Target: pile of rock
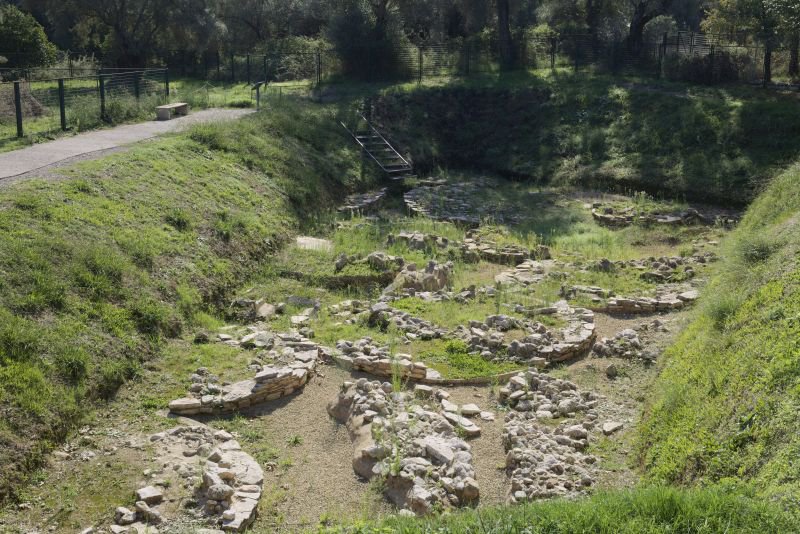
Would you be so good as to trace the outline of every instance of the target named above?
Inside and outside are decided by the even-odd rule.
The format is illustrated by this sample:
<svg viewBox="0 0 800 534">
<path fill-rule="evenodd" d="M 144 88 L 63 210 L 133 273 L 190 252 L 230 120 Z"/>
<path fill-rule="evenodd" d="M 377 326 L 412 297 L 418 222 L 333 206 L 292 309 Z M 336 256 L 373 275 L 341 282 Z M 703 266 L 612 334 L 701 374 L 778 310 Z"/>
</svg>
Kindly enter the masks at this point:
<svg viewBox="0 0 800 534">
<path fill-rule="evenodd" d="M 697 290 L 688 290 L 683 292 L 665 291 L 659 293 L 655 298 L 643 297 L 629 297 L 631 298 L 620 297 L 610 298 L 605 306 L 591 307 L 592 310 L 608 313 L 623 314 L 640 314 L 660 312 L 679 310 L 687 306 L 696 301 L 699 295 Z"/>
<path fill-rule="evenodd" d="M 425 340 L 429 340 L 441 338 L 447 336 L 447 330 L 440 328 L 426 320 L 413 316 L 407 312 L 390 307 L 386 302 L 378 302 L 370 308 L 370 313 L 368 321 L 370 326 L 384 329 L 392 325 L 405 334 L 406 338 L 413 341 L 418 339 Z"/>
<path fill-rule="evenodd" d="M 504 271 L 495 276 L 495 283 L 502 285 L 510 285 L 517 284 L 526 286 L 538 283 L 545 279 L 548 274 L 557 264 L 552 260 L 539 260 L 529 259 L 516 266 L 515 268 Z"/>
<path fill-rule="evenodd" d="M 727 227 L 738 223 L 738 216 L 726 213 L 722 213 L 715 216 L 704 214 L 693 208 L 680 212 L 669 214 L 648 213 L 639 215 L 633 207 L 629 207 L 616 211 L 610 206 L 604 207 L 596 202 L 591 209 L 592 216 L 598 223 L 606 226 L 619 227 L 629 226 L 634 223 L 645 224 L 655 224 L 671 226 L 701 224 L 706 225 L 721 224 Z"/>
<path fill-rule="evenodd" d="M 512 377 L 507 385 L 500 390 L 499 398 L 513 409 L 506 415 L 502 442 L 507 452 L 506 466 L 510 473 L 511 483 L 508 501 L 515 503 L 536 499 L 580 494 L 595 482 L 591 472 L 597 459 L 582 452 L 588 444 L 589 434 L 594 428 L 598 415 L 595 410 L 601 398 L 590 392 L 581 392 L 574 383 L 549 376 L 532 369 Z M 565 421 L 555 427 L 540 422 L 559 418 Z"/>
<path fill-rule="evenodd" d="M 514 244 L 499 245 L 493 241 L 481 238 L 476 232 L 469 232 L 460 247 L 462 257 L 464 261 L 474 263 L 480 260 L 502 264 L 518 265 L 529 259 L 548 260 L 551 256 L 549 248 L 543 245 L 537 245 L 533 250 Z"/>
<path fill-rule="evenodd" d="M 625 329 L 618 333 L 612 338 L 603 338 L 595 343 L 593 349 L 593 353 L 601 357 L 617 357 L 630 359 L 641 357 L 643 346 L 635 329 Z"/>
<path fill-rule="evenodd" d="M 232 435 L 224 431 L 215 431 L 202 423 L 189 426 L 182 426 L 150 436 L 165 476 L 178 477 L 179 483 L 168 485 L 176 491 L 194 492 L 187 496 L 194 504 L 189 508 L 215 526 L 227 531 L 244 531 L 255 519 L 264 479 L 262 469 L 252 457 L 243 451 Z M 154 501 L 162 498 L 161 492 L 151 486 L 137 491 L 137 499 L 148 505 L 152 514 Z M 145 508 L 137 501 L 136 509 L 139 514 Z"/>
<path fill-rule="evenodd" d="M 499 390 L 499 400 L 518 412 L 530 412 L 540 419 L 547 420 L 556 418 L 573 417 L 576 412 L 584 412 L 595 408 L 598 404 L 600 397 L 592 392 L 581 392 L 574 383 L 553 377 L 545 373 L 541 373 L 534 369 L 530 369 L 514 376 L 509 380 L 508 384 Z"/>
<path fill-rule="evenodd" d="M 369 311 L 370 307 L 368 302 L 357 300 L 346 300 L 337 304 L 329 306 L 328 310 L 331 316 L 344 321 L 345 324 L 355 324 L 362 319 L 366 320 L 369 316 Z"/>
<path fill-rule="evenodd" d="M 557 331 L 552 331 L 539 322 L 518 319 L 504 315 L 490 316 L 484 324 L 473 320 L 468 327 L 459 327 L 453 332 L 454 336 L 465 341 L 471 351 L 479 352 L 486 359 L 497 361 L 513 361 L 543 368 L 548 362 L 559 362 L 575 358 L 588 353 L 594 343 L 595 336 L 594 314 L 589 310 L 581 308 L 572 308 L 564 301 L 559 301 L 551 308 L 536 310 L 540 312 L 554 312 L 566 321 L 566 325 Z M 503 332 L 514 329 L 527 331 L 526 337 L 506 343 Z"/>
<path fill-rule="evenodd" d="M 434 261 L 430 261 L 423 271 L 418 270 L 416 264 L 412 263 L 406 264 L 390 286 L 386 288 L 385 293 L 391 293 L 397 291 L 412 289 L 416 291 L 425 291 L 432 292 L 441 290 L 447 288 L 452 284 L 453 271 L 453 263 L 451 262 L 440 264 Z"/>
<path fill-rule="evenodd" d="M 400 271 L 405 264 L 404 258 L 387 254 L 383 252 L 376 251 L 363 258 L 359 255 L 349 255 L 342 253 L 335 259 L 334 269 L 337 274 L 349 265 L 360 264 L 367 264 L 371 269 L 382 272 L 390 272 L 394 273 Z"/>
<path fill-rule="evenodd" d="M 645 348 L 649 338 L 661 332 L 669 331 L 662 321 L 656 319 L 650 322 L 642 324 L 633 329 L 625 329 L 618 333 L 612 338 L 603 338 L 594 344 L 593 353 L 599 357 L 615 357 L 629 359 L 636 358 L 652 361 L 657 358 L 657 352 Z"/>
<path fill-rule="evenodd" d="M 411 250 L 426 251 L 440 249 L 445 249 L 449 247 L 451 243 L 447 238 L 432 234 L 428 234 L 417 232 L 401 232 L 396 235 L 390 234 L 387 239 L 387 244 L 392 245 L 398 243 L 403 244 Z"/>
<path fill-rule="evenodd" d="M 588 266 L 589 270 L 604 272 L 609 272 L 626 269 L 635 269 L 641 271 L 640 278 L 646 281 L 657 283 L 678 282 L 695 277 L 695 266 L 706 264 L 717 260 L 717 255 L 711 252 L 705 253 L 697 253 L 691 256 L 683 257 L 679 256 L 639 259 L 613 262 L 607 259 L 601 259 Z"/>
<path fill-rule="evenodd" d="M 429 406 L 416 403 L 407 393 L 394 392 L 391 384 L 361 379 L 356 382 L 345 382 L 337 399 L 328 406 L 329 414 L 341 423 L 346 424 L 354 444 L 353 468 L 357 474 L 367 479 L 377 476 L 384 477 L 385 497 L 407 513 L 423 515 L 476 502 L 480 494 L 473 465 L 470 445 L 461 438 L 448 417 L 437 412 Z M 418 390 L 422 397 L 430 395 L 432 403 L 437 397 L 432 388 Z"/>
<path fill-rule="evenodd" d="M 366 337 L 354 342 L 345 340 L 338 341 L 336 347 L 342 353 L 335 358 L 339 365 L 346 369 L 351 369 L 355 371 L 360 371 L 377 376 L 390 377 L 396 374 L 405 379 L 422 380 L 437 380 L 441 378 L 440 374 L 434 370 L 427 367 L 424 363 L 412 360 L 412 356 L 407 354 L 400 354 L 392 355 L 388 347 L 376 345 L 371 337 Z"/>
<path fill-rule="evenodd" d="M 385 197 L 387 192 L 386 188 L 381 189 L 360 194 L 353 194 L 346 197 L 344 204 L 338 208 L 339 212 L 354 214 L 364 212 L 377 207 Z"/>
<path fill-rule="evenodd" d="M 227 385 L 218 385 L 216 377 L 209 375 L 206 369 L 200 368 L 192 376 L 192 384 L 189 389 L 190 396 L 174 400 L 169 405 L 170 412 L 181 415 L 216 414 L 227 413 L 242 410 L 259 403 L 273 400 L 290 395 L 304 386 L 314 372 L 318 359 L 322 356 L 329 357 L 329 349 L 323 348 L 298 334 L 279 334 L 273 338 L 273 343 L 276 348 L 269 352 L 260 353 L 261 359 L 250 365 L 255 374 L 253 379 L 246 380 Z M 262 360 L 269 360 L 268 364 L 262 365 Z"/>
</svg>

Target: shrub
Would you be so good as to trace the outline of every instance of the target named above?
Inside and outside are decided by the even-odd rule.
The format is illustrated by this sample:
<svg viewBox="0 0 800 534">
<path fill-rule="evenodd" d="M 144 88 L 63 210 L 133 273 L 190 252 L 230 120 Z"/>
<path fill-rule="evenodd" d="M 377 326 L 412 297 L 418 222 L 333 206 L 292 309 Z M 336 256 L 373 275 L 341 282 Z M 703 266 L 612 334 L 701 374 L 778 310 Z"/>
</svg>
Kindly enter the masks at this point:
<svg viewBox="0 0 800 534">
<path fill-rule="evenodd" d="M 149 297 L 143 297 L 133 303 L 131 310 L 131 315 L 138 329 L 141 333 L 153 336 L 163 334 L 169 337 L 175 337 L 180 334 L 182 327 L 179 319 L 172 314 L 170 307 Z"/>
<path fill-rule="evenodd" d="M 46 66 L 52 64 L 56 59 L 57 48 L 48 39 L 43 28 L 32 15 L 22 12 L 12 4 L 0 5 L 0 50 L 10 53 L 4 66 L 12 68 L 25 68 Z"/>
<path fill-rule="evenodd" d="M 42 336 L 40 330 L 33 321 L 13 315 L 5 309 L 0 309 L 0 362 L 4 365 L 12 361 L 27 361 L 36 357 L 40 346 Z"/>
<path fill-rule="evenodd" d="M 748 55 L 725 51 L 715 51 L 714 53 L 702 56 L 696 55 L 668 54 L 663 61 L 662 68 L 665 78 L 672 80 L 704 84 L 712 84 L 734 82 L 745 78 L 748 70 L 752 69 L 752 60 Z"/>
<path fill-rule="evenodd" d="M 89 357 L 87 353 L 82 349 L 76 348 L 67 348 L 55 355 L 55 363 L 58 372 L 61 376 L 74 383 L 81 381 L 86 375 L 88 367 Z"/>
</svg>

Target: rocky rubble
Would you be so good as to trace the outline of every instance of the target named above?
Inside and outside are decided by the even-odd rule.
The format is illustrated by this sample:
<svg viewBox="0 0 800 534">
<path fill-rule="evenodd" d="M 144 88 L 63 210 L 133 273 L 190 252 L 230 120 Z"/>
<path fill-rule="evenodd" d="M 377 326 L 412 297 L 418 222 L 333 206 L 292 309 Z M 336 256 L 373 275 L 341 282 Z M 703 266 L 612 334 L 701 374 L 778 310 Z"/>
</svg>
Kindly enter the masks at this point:
<svg viewBox="0 0 800 534">
<path fill-rule="evenodd" d="M 412 263 L 406 264 L 390 286 L 386 288 L 385 293 L 390 293 L 398 291 L 412 289 L 416 291 L 438 291 L 447 288 L 452 284 L 453 270 L 453 266 L 452 262 L 441 264 L 434 261 L 430 261 L 423 271 L 418 270 L 416 264 Z"/>
<path fill-rule="evenodd" d="M 586 447 L 591 433 L 595 428 L 598 415 L 596 409 L 600 398 L 594 393 L 579 391 L 575 384 L 532 370 L 513 376 L 508 384 L 500 390 L 500 399 L 512 408 L 505 418 L 503 437 L 504 448 L 507 452 L 506 465 L 511 481 L 508 501 L 515 503 L 536 499 L 582 494 L 595 480 L 593 474 L 596 458 L 582 452 Z M 562 423 L 555 426 L 541 422 L 561 418 Z"/>
<path fill-rule="evenodd" d="M 549 260 L 551 257 L 549 248 L 543 245 L 538 245 L 534 248 L 530 249 L 514 244 L 499 245 L 494 241 L 482 238 L 477 232 L 468 232 L 466 237 L 460 246 L 462 258 L 467 262 L 476 262 L 480 260 L 501 264 L 518 265 L 529 259 L 544 260 Z"/>
<path fill-rule="evenodd" d="M 515 361 L 543 368 L 548 362 L 560 362 L 583 355 L 590 350 L 596 337 L 593 313 L 589 310 L 578 308 L 572 308 L 564 301 L 559 301 L 550 309 L 538 309 L 540 313 L 544 311 L 557 314 L 568 323 L 563 328 L 554 331 L 537 322 L 501 315 L 489 316 L 485 322 L 471 321 L 468 327 L 462 326 L 456 329 L 453 335 L 465 341 L 471 351 L 478 351 L 485 359 Z M 524 330 L 528 334 L 520 339 L 515 339 L 507 343 L 503 332 L 511 330 Z"/>
<path fill-rule="evenodd" d="M 339 212 L 349 213 L 351 215 L 367 211 L 378 207 L 387 194 L 387 187 L 381 189 L 359 194 L 353 194 L 346 197 L 344 204 L 338 208 Z"/>
<path fill-rule="evenodd" d="M 227 531 L 241 532 L 252 523 L 256 516 L 257 506 L 262 493 L 263 471 L 257 462 L 243 451 L 232 435 L 224 431 L 216 431 L 205 425 L 194 423 L 190 426 L 180 426 L 151 436 L 150 441 L 154 448 L 154 453 L 160 464 L 157 473 L 164 479 L 152 486 L 145 486 L 136 491 L 136 503 L 133 510 L 124 507 L 116 508 L 114 532 L 139 531 L 142 524 L 156 525 L 171 519 L 163 517 L 159 505 L 165 501 L 165 493 L 169 493 L 172 501 L 176 500 L 175 492 L 181 494 L 180 499 L 186 501 L 186 510 L 192 510 L 197 517 Z"/>
<path fill-rule="evenodd" d="M 335 261 L 334 269 L 336 273 L 342 271 L 346 266 L 360 263 L 368 265 L 372 269 L 378 271 L 395 273 L 401 270 L 405 264 L 405 260 L 401 257 L 397 256 L 393 256 L 380 251 L 370 253 L 365 259 L 358 255 L 352 255 L 340 254 Z"/>
<path fill-rule="evenodd" d="M 417 515 L 423 515 L 477 502 L 480 492 L 475 476 L 470 445 L 459 436 L 457 426 L 463 416 L 451 413 L 449 417 L 438 412 L 430 404 L 418 404 L 428 399 L 434 406 L 440 392 L 428 387 L 416 393 L 423 399 L 417 402 L 407 393 L 393 391 L 392 384 L 360 379 L 355 382 L 345 382 L 337 399 L 328 406 L 329 414 L 340 423 L 346 424 L 354 444 L 353 469 L 359 476 L 368 479 L 378 476 L 384 478 L 385 496 L 398 507 Z"/>
<path fill-rule="evenodd" d="M 397 354 L 392 356 L 388 347 L 377 346 L 369 336 L 353 342 L 344 340 L 337 341 L 337 348 L 342 354 L 336 356 L 337 363 L 344 368 L 365 372 L 372 375 L 388 377 L 398 374 L 404 379 L 425 380 L 434 380 L 442 378 L 438 372 L 427 367 L 424 363 L 412 360 L 412 356 L 407 354 Z"/>
<path fill-rule="evenodd" d="M 635 223 L 642 224 L 655 224 L 672 226 L 677 225 L 692 225 L 697 224 L 710 225 L 719 224 L 729 227 L 738 223 L 739 217 L 729 213 L 721 213 L 716 215 L 704 214 L 693 208 L 680 212 L 669 214 L 660 214 L 652 213 L 638 214 L 633 206 L 617 210 L 609 206 L 603 206 L 596 202 L 591 209 L 593 219 L 603 225 L 614 227 L 624 227 Z"/>
<path fill-rule="evenodd" d="M 524 206 L 507 200 L 503 201 L 487 201 L 485 190 L 494 188 L 494 184 L 490 179 L 481 178 L 470 181 L 418 187 L 404 194 L 404 202 L 411 213 L 437 220 L 443 220 L 473 226 L 479 225 L 482 219 L 490 218 L 499 223 L 507 223 L 514 224 L 520 222 L 525 211 Z"/>
<path fill-rule="evenodd" d="M 693 303 L 699 296 L 698 291 L 691 289 L 679 292 L 672 288 L 666 288 L 657 292 L 656 297 L 616 297 L 608 299 L 605 306 L 592 306 L 591 310 L 615 314 L 641 314 L 679 310 Z"/>
<path fill-rule="evenodd" d="M 205 368 L 198 369 L 191 377 L 190 396 L 174 400 L 168 405 L 171 412 L 180 415 L 219 414 L 238 411 L 259 403 L 273 400 L 290 395 L 304 386 L 314 372 L 318 360 L 322 357 L 330 357 L 329 350 L 314 343 L 298 334 L 286 333 L 273 336 L 265 332 L 254 332 L 238 340 L 239 345 L 257 347 L 263 341 L 262 347 L 272 349 L 259 353 L 260 357 L 250 367 L 255 373 L 254 378 L 230 384 L 219 385 L 217 378 L 209 374 Z"/>
<path fill-rule="evenodd" d="M 415 317 L 407 312 L 390 307 L 386 302 L 378 302 L 370 308 L 370 312 L 368 322 L 370 326 L 380 328 L 384 330 L 391 325 L 392 325 L 405 334 L 406 338 L 410 340 L 414 340 L 418 339 L 425 340 L 437 339 L 447 336 L 447 330 L 441 328 L 423 319 Z"/>
<path fill-rule="evenodd" d="M 616 357 L 628 359 L 641 358 L 647 360 L 654 360 L 656 355 L 645 349 L 647 342 L 647 337 L 658 332 L 667 332 L 668 330 L 660 320 L 657 319 L 649 323 L 645 323 L 634 329 L 626 329 L 619 332 L 612 338 L 603 338 L 595 343 L 593 348 L 593 352 L 596 356 L 603 357 Z M 640 334 L 644 335 L 640 340 Z"/>
<path fill-rule="evenodd" d="M 512 285 L 516 284 L 526 286 L 539 283 L 549 275 L 557 264 L 554 260 L 536 260 L 530 259 L 524 261 L 512 269 L 506 270 L 495 276 L 495 283 L 502 285 Z"/>
<path fill-rule="evenodd" d="M 446 238 L 432 234 L 428 234 L 417 232 L 401 232 L 395 235 L 391 233 L 387 238 L 387 244 L 392 245 L 397 243 L 404 244 L 409 250 L 426 251 L 440 249 L 447 249 L 452 243 Z"/>
</svg>

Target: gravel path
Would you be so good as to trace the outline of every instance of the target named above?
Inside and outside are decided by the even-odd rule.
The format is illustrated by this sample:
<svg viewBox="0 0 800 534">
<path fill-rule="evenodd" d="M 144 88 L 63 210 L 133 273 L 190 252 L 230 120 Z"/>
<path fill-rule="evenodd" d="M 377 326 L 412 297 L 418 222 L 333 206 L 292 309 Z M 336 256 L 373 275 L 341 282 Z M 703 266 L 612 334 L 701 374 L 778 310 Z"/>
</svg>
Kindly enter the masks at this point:
<svg viewBox="0 0 800 534">
<path fill-rule="evenodd" d="M 252 424 L 260 426 L 279 450 L 284 464 L 265 474 L 265 493 L 261 507 L 264 512 L 253 527 L 259 532 L 295 532 L 312 530 L 321 523 L 334 522 L 347 522 L 357 519 L 368 519 L 392 512 L 391 508 L 367 482 L 358 479 L 352 468 L 353 446 L 346 428 L 329 417 L 326 408 L 328 403 L 336 399 L 342 382 L 366 375 L 352 374 L 330 365 L 318 368 L 319 375 L 313 378 L 299 394 L 253 408 L 247 415 L 254 418 Z M 286 458 L 291 458 L 291 466 L 285 464 Z"/>
<path fill-rule="evenodd" d="M 218 109 L 214 108 L 196 112 L 184 117 L 180 117 L 169 121 L 153 121 L 88 132 L 9 152 L 0 153 L 0 183 L 13 178 L 20 179 L 34 176 L 36 172 L 55 164 L 71 162 L 77 159 L 91 159 L 102 156 L 111 151 L 132 143 L 152 138 L 163 134 L 182 130 L 197 123 L 237 119 L 255 111 L 247 109 Z"/>
</svg>

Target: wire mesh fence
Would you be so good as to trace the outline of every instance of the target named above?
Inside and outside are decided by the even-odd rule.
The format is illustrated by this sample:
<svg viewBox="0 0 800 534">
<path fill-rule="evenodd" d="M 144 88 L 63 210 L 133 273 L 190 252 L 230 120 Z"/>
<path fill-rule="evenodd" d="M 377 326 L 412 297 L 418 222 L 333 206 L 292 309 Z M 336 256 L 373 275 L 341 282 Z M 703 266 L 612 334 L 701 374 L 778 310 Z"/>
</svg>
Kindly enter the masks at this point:
<svg viewBox="0 0 800 534">
<path fill-rule="evenodd" d="M 35 136 L 63 130 L 85 130 L 107 123 L 119 123 L 155 115 L 155 107 L 166 102 L 168 95 L 169 77 L 166 69 L 108 71 L 92 76 L 38 80 L 24 80 L 13 82 L 0 83 L 0 140 L 12 137 Z"/>
</svg>

